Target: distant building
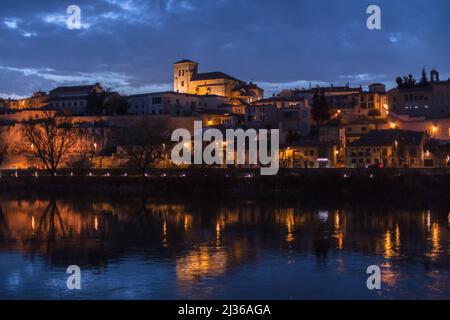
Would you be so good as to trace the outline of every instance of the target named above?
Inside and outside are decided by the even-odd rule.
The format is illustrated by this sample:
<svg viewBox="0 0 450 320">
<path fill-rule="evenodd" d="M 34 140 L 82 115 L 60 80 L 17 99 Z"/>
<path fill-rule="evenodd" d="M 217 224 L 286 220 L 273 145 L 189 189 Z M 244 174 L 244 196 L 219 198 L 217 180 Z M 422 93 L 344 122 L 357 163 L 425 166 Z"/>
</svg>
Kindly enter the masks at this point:
<svg viewBox="0 0 450 320">
<path fill-rule="evenodd" d="M 233 128 L 237 125 L 237 121 L 236 116 L 230 113 L 225 110 L 215 109 L 207 110 L 209 109 L 204 109 L 198 111 L 197 115 L 201 118 L 203 123 L 205 127 L 220 127 L 228 129 L 229 128 Z"/>
<path fill-rule="evenodd" d="M 189 116 L 195 114 L 198 110 L 207 109 L 215 109 L 227 103 L 228 99 L 225 97 L 214 95 L 205 96 L 173 92 L 160 92 L 158 93 L 152 93 L 133 95 L 129 96 L 127 99 L 129 106 L 128 113 L 134 115 L 155 115 L 166 114 L 174 116 Z"/>
<path fill-rule="evenodd" d="M 221 72 L 198 73 L 198 63 L 188 60 L 182 60 L 174 63 L 174 91 L 180 93 L 184 93 L 200 95 L 215 95 L 227 97 L 234 104 L 249 103 L 263 98 L 264 91 L 256 85 L 252 83 L 247 83 Z"/>
<path fill-rule="evenodd" d="M 337 145 L 344 146 L 345 146 L 345 130 L 339 122 L 332 122 L 320 127 L 319 130 L 319 141 L 324 142 L 333 143 Z"/>
<path fill-rule="evenodd" d="M 431 70 L 431 79 L 427 85 L 417 85 L 411 88 L 394 88 L 388 92 L 390 106 L 392 111 L 397 114 L 413 116 L 442 117 L 450 117 L 450 79 L 444 81 L 440 81 L 439 74 L 436 70 Z"/>
<path fill-rule="evenodd" d="M 342 125 L 344 132 L 344 145 L 347 145 L 354 141 L 358 140 L 358 139 L 374 130 L 388 129 L 390 128 L 388 122 L 384 120 L 360 119 L 358 120 L 350 121 Z"/>
<path fill-rule="evenodd" d="M 337 158 L 337 147 L 334 143 L 321 142 L 318 140 L 313 140 L 302 140 L 301 141 L 289 144 L 282 149 L 280 153 L 280 166 L 284 168 L 332 168 L 336 166 Z"/>
<path fill-rule="evenodd" d="M 307 98 L 303 97 L 290 97 L 274 96 L 274 97 L 263 99 L 258 100 L 253 102 L 252 105 L 272 105 L 278 109 L 287 108 L 297 108 L 308 107 L 310 102 Z"/>
<path fill-rule="evenodd" d="M 22 99 L 17 100 L 17 103 L 14 108 L 23 110 L 24 109 L 39 109 L 47 106 L 48 104 L 48 95 L 44 92 L 40 91 L 33 93 L 32 97 L 28 98 Z"/>
<path fill-rule="evenodd" d="M 302 89 L 284 90 L 276 96 L 280 97 L 293 99 L 298 98 L 303 98 L 308 100 L 310 105 L 312 105 L 315 93 L 323 92 L 330 107 L 335 110 L 339 110 L 340 116 L 344 120 L 354 120 L 360 117 L 365 117 L 372 116 L 384 118 L 387 116 L 389 107 L 385 84 L 375 83 L 370 85 L 368 91 L 364 91 L 361 87 L 339 86 L 319 87 L 307 89 Z"/>
<path fill-rule="evenodd" d="M 49 93 L 48 104 L 50 108 L 57 109 L 75 114 L 79 114 L 84 112 L 88 109 L 93 107 L 97 104 L 102 102 L 106 91 L 101 87 L 99 83 L 93 84 L 95 85 L 77 86 L 59 87 L 50 91 Z"/>
<path fill-rule="evenodd" d="M 433 117 L 431 116 L 427 117 L 423 116 L 419 117 L 415 117 L 407 115 L 403 115 L 392 113 L 390 113 L 389 118 L 389 123 L 392 128 L 396 128 L 400 129 L 416 131 L 426 131 L 430 136 L 434 138 L 443 140 L 450 139 L 450 116 L 444 117 Z"/>
<path fill-rule="evenodd" d="M 450 140 L 431 139 L 426 142 L 425 146 L 424 161 L 424 168 L 450 168 Z"/>
<path fill-rule="evenodd" d="M 273 97 L 271 98 L 258 100 L 254 102 L 246 108 L 246 115 L 245 122 L 249 124 L 257 122 L 263 123 L 267 126 L 280 129 L 280 139 L 282 144 L 289 142 L 292 138 L 306 136 L 310 134 L 311 122 L 311 109 L 306 98 L 301 98 Z"/>
<path fill-rule="evenodd" d="M 370 132 L 359 139 L 348 144 L 346 157 L 347 161 L 347 167 L 369 167 L 371 166 L 389 168 L 401 167 L 408 168 L 419 168 L 423 167 L 424 151 L 423 151 L 427 136 L 425 132 L 398 130 L 376 130 Z"/>
<path fill-rule="evenodd" d="M 9 98 L 7 99 L 0 99 L 0 105 L 2 108 L 11 109 L 17 109 L 19 104 L 18 100 Z"/>
</svg>

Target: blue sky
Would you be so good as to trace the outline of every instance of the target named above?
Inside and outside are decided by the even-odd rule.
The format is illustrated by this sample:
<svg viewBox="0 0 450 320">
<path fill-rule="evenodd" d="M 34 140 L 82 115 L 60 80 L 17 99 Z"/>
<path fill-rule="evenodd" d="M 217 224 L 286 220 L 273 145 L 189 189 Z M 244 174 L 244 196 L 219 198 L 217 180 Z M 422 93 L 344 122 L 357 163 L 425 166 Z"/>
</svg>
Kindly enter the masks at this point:
<svg viewBox="0 0 450 320">
<path fill-rule="evenodd" d="M 439 69 L 442 79 L 450 78 L 450 0 L 371 1 L 359 0 L 270 0 L 47 0 L 2 0 L 0 14 L 0 96 L 26 96 L 39 89 L 46 90 L 61 85 L 101 82 L 106 86 L 123 93 L 147 92 L 171 89 L 172 63 L 184 57 L 200 62 L 200 71 L 223 71 L 243 80 L 256 82 L 266 89 L 266 96 L 283 88 L 304 87 L 312 83 L 342 85 L 346 83 L 357 86 L 375 82 L 384 82 L 391 86 L 396 76 L 412 73 L 419 78 L 422 67 Z M 382 12 L 382 30 L 368 30 L 366 26 L 366 8 L 372 4 L 380 5 Z M 66 26 L 66 9 L 71 3 L 81 7 L 82 30 L 68 30 Z"/>
</svg>

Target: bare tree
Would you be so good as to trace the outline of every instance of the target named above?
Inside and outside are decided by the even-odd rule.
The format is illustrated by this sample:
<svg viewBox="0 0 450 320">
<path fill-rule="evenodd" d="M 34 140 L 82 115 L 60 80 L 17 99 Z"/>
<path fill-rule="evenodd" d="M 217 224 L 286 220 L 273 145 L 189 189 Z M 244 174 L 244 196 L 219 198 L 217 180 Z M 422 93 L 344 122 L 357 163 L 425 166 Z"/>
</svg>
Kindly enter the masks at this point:
<svg viewBox="0 0 450 320">
<path fill-rule="evenodd" d="M 51 175 L 55 175 L 62 159 L 76 143 L 76 134 L 72 122 L 68 118 L 60 117 L 53 113 L 45 113 L 46 118 L 35 120 L 31 120 L 25 123 L 23 129 L 23 134 L 25 146 L 22 147 L 23 150 L 28 150 L 28 154 L 32 157 L 40 160 L 46 169 Z"/>
<path fill-rule="evenodd" d="M 144 119 L 135 125 L 124 129 L 124 131 L 120 140 L 120 144 L 129 158 L 128 165 L 139 170 L 143 176 L 148 172 L 156 167 L 164 158 L 169 148 L 171 132 L 167 120 L 159 119 Z"/>
<path fill-rule="evenodd" d="M 70 166 L 75 169 L 81 169 L 92 168 L 93 164 L 93 160 L 96 154 L 96 137 L 95 133 L 90 132 L 88 128 L 82 128 L 80 127 L 74 130 L 76 136 L 77 142 L 75 150 L 74 150 L 77 156 L 70 162 Z"/>
<path fill-rule="evenodd" d="M 7 157 L 8 151 L 8 145 L 6 141 L 5 134 L 6 133 L 2 131 L 4 130 L 0 130 L 0 166 L 1 166 Z"/>
</svg>

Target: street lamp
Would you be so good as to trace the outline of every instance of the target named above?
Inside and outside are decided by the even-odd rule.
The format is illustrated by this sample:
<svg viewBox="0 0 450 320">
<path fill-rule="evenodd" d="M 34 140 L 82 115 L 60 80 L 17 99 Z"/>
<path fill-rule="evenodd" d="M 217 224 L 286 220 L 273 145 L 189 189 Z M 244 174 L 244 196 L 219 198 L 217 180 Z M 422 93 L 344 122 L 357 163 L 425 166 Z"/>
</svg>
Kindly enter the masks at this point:
<svg viewBox="0 0 450 320">
<path fill-rule="evenodd" d="M 432 128 L 432 132 L 433 136 L 437 136 L 436 135 L 438 131 L 438 127 L 435 125 L 433 125 Z"/>
</svg>

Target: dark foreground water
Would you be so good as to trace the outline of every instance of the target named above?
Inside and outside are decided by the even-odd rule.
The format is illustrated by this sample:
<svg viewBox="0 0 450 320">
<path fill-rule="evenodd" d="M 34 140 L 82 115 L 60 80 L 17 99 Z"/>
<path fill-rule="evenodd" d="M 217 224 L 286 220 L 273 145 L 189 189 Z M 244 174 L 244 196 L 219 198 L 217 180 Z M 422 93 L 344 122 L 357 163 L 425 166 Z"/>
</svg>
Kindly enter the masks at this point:
<svg viewBox="0 0 450 320">
<path fill-rule="evenodd" d="M 23 200 L 0 200 L 0 298 L 13 299 L 247 299 L 408 299 L 425 298 L 450 299 L 450 215 L 447 209 L 424 209 L 408 210 L 396 208 L 372 207 L 309 208 L 298 204 L 283 204 L 248 202 L 221 204 L 204 200 L 201 205 L 193 203 L 131 200 L 123 201 L 111 201 L 88 199 L 73 201 Z M 382 272 L 382 290 L 368 291 L 366 268 L 371 265 L 379 265 Z M 68 265 L 78 265 L 81 269 L 81 291 L 69 291 L 66 285 Z"/>
</svg>

